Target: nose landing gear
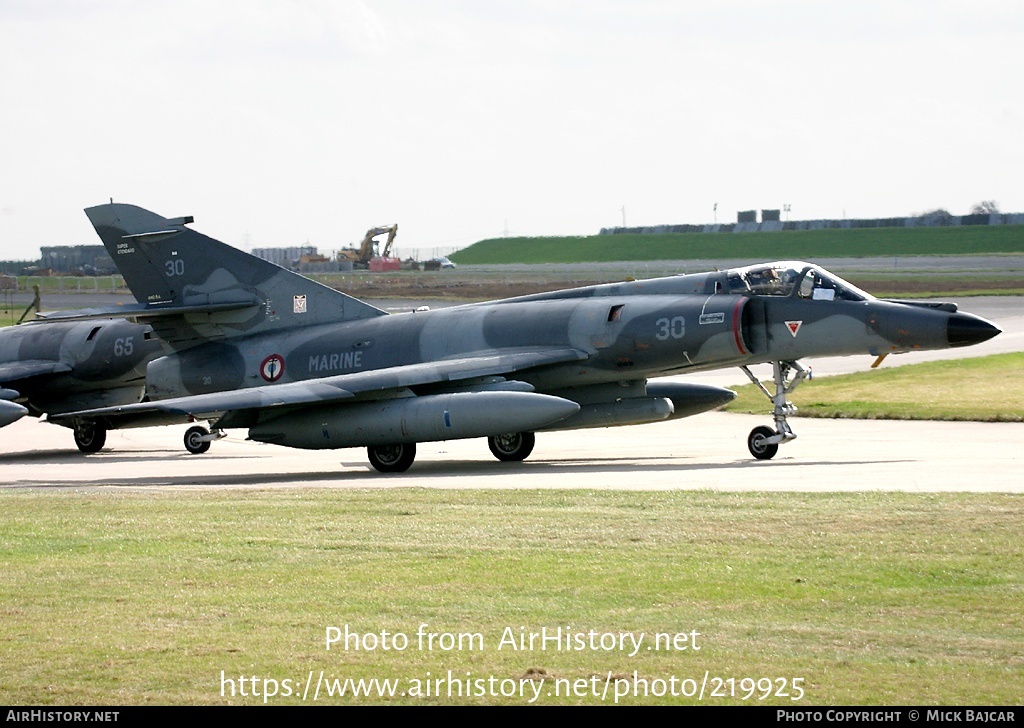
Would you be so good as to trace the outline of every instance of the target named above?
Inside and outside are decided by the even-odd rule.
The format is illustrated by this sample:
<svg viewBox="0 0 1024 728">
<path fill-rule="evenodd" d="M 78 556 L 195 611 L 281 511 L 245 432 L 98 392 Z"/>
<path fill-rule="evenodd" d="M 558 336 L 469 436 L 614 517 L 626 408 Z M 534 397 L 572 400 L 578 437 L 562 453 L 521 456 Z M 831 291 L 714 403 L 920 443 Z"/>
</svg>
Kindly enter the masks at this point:
<svg viewBox="0 0 1024 728">
<path fill-rule="evenodd" d="M 748 437 L 748 449 L 755 459 L 766 460 L 773 458 L 777 453 L 779 445 L 795 439 L 796 435 L 788 424 L 787 417 L 795 413 L 798 409 L 787 400 L 787 396 L 808 377 L 809 372 L 796 361 L 773 361 L 773 378 L 775 385 L 774 395 L 752 374 L 748 367 L 744 366 L 740 368 L 756 386 L 757 385 L 773 404 L 773 413 L 776 429 L 760 426 L 753 429 Z"/>
</svg>

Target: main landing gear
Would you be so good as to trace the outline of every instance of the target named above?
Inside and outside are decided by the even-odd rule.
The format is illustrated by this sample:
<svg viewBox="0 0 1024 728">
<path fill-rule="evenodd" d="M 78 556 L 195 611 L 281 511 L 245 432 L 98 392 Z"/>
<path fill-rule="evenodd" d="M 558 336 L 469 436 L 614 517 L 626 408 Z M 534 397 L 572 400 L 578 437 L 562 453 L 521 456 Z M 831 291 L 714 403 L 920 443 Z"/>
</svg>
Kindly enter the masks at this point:
<svg viewBox="0 0 1024 728">
<path fill-rule="evenodd" d="M 416 447 L 415 443 L 368 446 L 367 450 L 368 458 L 372 467 L 381 473 L 399 473 L 407 471 L 414 462 L 416 455 Z M 491 452 L 497 459 L 507 462 L 517 462 L 526 459 L 531 453 L 535 444 L 535 434 L 531 432 L 515 432 L 488 437 L 488 445 Z"/>
<path fill-rule="evenodd" d="M 416 454 L 416 443 L 411 443 L 369 446 L 367 450 L 370 463 L 377 471 L 384 473 L 397 473 L 407 471 L 414 462 Z"/>
<path fill-rule="evenodd" d="M 105 444 L 107 430 L 102 424 L 91 421 L 81 421 L 76 423 L 73 430 L 75 443 L 81 452 L 89 454 L 98 452 Z"/>
<path fill-rule="evenodd" d="M 520 432 L 516 433 L 509 433 L 488 437 L 488 445 L 491 452 L 497 459 L 507 462 L 522 461 L 530 455 L 535 445 L 535 435 L 531 432 Z"/>
<path fill-rule="evenodd" d="M 787 417 L 795 413 L 798 409 L 787 400 L 787 396 L 808 377 L 808 372 L 797 361 L 774 361 L 773 366 L 773 378 L 775 385 L 774 395 L 754 376 L 746 365 L 740 368 L 754 384 L 758 386 L 773 404 L 773 412 L 776 430 L 761 425 L 753 429 L 748 436 L 748 449 L 755 459 L 768 460 L 775 456 L 780 445 L 795 439 L 796 435 L 788 424 Z"/>
<path fill-rule="evenodd" d="M 213 441 L 226 436 L 225 432 L 216 429 L 212 432 L 201 426 L 193 426 L 187 430 L 184 436 L 184 445 L 186 450 L 192 454 L 199 454 L 207 452 L 210 448 Z"/>
</svg>

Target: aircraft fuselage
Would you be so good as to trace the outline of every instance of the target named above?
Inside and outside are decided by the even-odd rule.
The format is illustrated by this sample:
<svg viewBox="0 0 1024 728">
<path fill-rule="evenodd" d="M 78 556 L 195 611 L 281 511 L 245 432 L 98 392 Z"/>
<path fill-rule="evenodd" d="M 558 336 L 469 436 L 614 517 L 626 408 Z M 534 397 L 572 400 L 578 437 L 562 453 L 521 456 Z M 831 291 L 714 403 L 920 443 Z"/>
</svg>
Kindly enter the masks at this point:
<svg viewBox="0 0 1024 728">
<path fill-rule="evenodd" d="M 147 340 L 148 327 L 120 319 L 103 319 L 88 321 L 37 321 L 0 330 L 0 383 L 13 394 L 6 399 L 23 405 L 31 414 L 60 413 L 91 407 L 110 406 L 140 401 L 144 393 L 146 364 L 164 351 L 159 342 Z"/>
<path fill-rule="evenodd" d="M 862 354 L 873 355 L 948 347 L 950 322 L 977 318 L 969 315 L 876 300 L 819 300 L 720 293 L 658 294 L 634 293 L 626 283 L 604 294 L 565 298 L 509 300 L 305 327 L 293 330 L 208 343 L 157 359 L 148 366 L 149 394 L 153 400 L 312 379 L 487 353 L 545 346 L 575 348 L 587 354 L 585 361 L 536 369 L 517 376 L 540 391 L 656 377 L 674 373 L 810 357 Z M 660 280 L 688 285 L 685 277 Z"/>
</svg>

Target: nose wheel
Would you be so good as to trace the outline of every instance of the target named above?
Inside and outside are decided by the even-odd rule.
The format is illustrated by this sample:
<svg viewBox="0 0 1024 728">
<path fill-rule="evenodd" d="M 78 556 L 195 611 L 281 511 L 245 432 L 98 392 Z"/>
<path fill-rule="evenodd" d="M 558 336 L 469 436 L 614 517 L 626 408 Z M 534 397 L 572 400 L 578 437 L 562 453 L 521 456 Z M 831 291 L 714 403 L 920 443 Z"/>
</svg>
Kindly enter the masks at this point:
<svg viewBox="0 0 1024 728">
<path fill-rule="evenodd" d="M 773 403 L 774 430 L 765 426 L 756 427 L 749 434 L 747 443 L 749 452 L 758 460 L 769 460 L 777 454 L 779 445 L 794 440 L 796 436 L 788 422 L 787 417 L 796 413 L 797 409 L 786 397 L 808 377 L 808 371 L 795 361 L 774 361 L 773 366 L 773 379 L 775 386 L 774 395 L 756 378 L 746 366 L 740 367 L 748 377 L 766 396 Z"/>
<path fill-rule="evenodd" d="M 772 458 L 777 454 L 779 445 L 777 442 L 769 442 L 778 434 L 773 430 L 766 426 L 760 426 L 753 429 L 748 437 L 748 450 L 756 459 L 763 460 L 768 460 Z"/>
</svg>

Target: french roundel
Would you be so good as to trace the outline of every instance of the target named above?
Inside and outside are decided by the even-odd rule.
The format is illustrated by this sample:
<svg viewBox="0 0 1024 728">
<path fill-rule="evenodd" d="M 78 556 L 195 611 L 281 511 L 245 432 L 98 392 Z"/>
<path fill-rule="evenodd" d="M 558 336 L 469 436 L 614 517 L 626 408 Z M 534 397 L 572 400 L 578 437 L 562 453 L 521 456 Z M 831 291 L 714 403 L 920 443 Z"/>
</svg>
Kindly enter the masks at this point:
<svg viewBox="0 0 1024 728">
<path fill-rule="evenodd" d="M 285 366 L 283 356 L 276 354 L 272 354 L 264 359 L 260 365 L 260 374 L 264 380 L 271 383 L 280 379 L 283 374 Z"/>
</svg>

